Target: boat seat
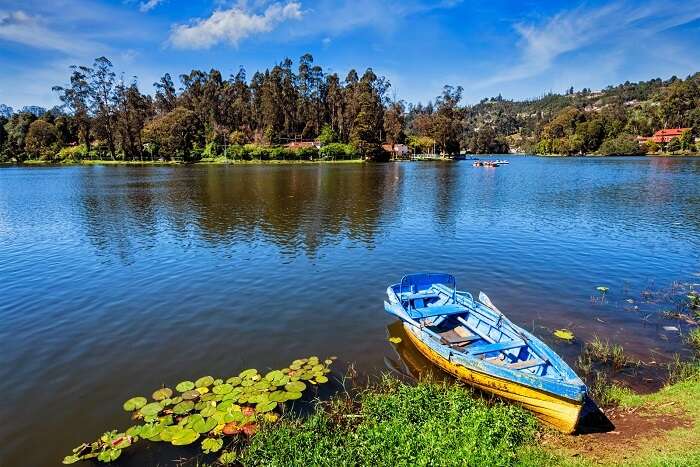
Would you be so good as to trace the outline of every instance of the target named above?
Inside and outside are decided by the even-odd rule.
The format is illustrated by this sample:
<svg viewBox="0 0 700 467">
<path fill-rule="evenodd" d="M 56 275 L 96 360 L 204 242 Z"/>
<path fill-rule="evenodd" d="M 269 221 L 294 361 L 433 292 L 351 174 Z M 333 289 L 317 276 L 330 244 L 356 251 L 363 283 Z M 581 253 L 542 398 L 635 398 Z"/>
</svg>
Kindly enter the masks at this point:
<svg viewBox="0 0 700 467">
<path fill-rule="evenodd" d="M 438 298 L 440 294 L 431 292 L 426 292 L 424 293 L 404 293 L 401 295 L 401 299 L 404 300 L 427 299 L 430 298 Z"/>
<path fill-rule="evenodd" d="M 527 360 L 518 362 L 507 365 L 507 368 L 516 370 L 520 370 L 534 367 L 542 365 L 546 362 L 538 359 L 531 359 Z"/>
<path fill-rule="evenodd" d="M 468 349 L 468 353 L 475 355 L 490 353 L 492 352 L 509 350 L 515 348 L 524 346 L 525 342 L 521 339 L 517 339 L 517 340 L 502 342 L 477 346 L 473 348 Z"/>
<path fill-rule="evenodd" d="M 417 309 L 412 309 L 408 311 L 412 319 L 418 319 L 430 317 L 464 313 L 468 310 L 464 306 L 456 304 L 448 304 L 448 305 L 425 307 Z"/>
<path fill-rule="evenodd" d="M 481 339 L 481 337 L 475 334 L 464 336 L 441 336 L 441 340 L 446 344 L 451 345 L 462 345 Z"/>
</svg>

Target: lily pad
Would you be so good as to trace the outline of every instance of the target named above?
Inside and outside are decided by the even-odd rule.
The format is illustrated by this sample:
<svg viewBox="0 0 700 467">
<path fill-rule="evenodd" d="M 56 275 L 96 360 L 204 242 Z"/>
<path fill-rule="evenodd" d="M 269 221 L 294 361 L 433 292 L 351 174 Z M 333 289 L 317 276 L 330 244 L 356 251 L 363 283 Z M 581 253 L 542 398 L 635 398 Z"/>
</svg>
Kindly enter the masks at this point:
<svg viewBox="0 0 700 467">
<path fill-rule="evenodd" d="M 113 461 L 117 459 L 121 454 L 121 449 L 108 449 L 103 451 L 98 454 L 97 459 L 102 462 L 108 463 Z"/>
<path fill-rule="evenodd" d="M 130 436 L 135 437 L 139 436 L 143 427 L 142 425 L 136 425 L 131 427 L 126 430 L 126 434 Z"/>
<path fill-rule="evenodd" d="M 173 412 L 180 415 L 185 414 L 192 410 L 195 404 L 191 401 L 183 401 L 175 406 L 173 409 Z"/>
<path fill-rule="evenodd" d="M 210 376 L 205 376 L 200 378 L 195 381 L 195 386 L 198 388 L 202 387 L 206 387 L 212 385 L 214 381 L 214 378 Z"/>
<path fill-rule="evenodd" d="M 225 424 L 225 425 L 222 431 L 225 435 L 233 435 L 238 434 L 242 432 L 242 428 L 240 424 L 236 422 L 232 422 Z"/>
<path fill-rule="evenodd" d="M 160 434 L 164 427 L 159 424 L 146 424 L 141 427 L 141 436 L 148 439 L 152 438 Z"/>
<path fill-rule="evenodd" d="M 256 406 L 256 411 L 259 413 L 264 413 L 269 412 L 275 409 L 277 405 L 277 402 L 273 401 L 268 401 L 266 402 L 259 402 Z"/>
<path fill-rule="evenodd" d="M 213 387 L 212 391 L 216 394 L 224 395 L 225 394 L 229 393 L 233 390 L 233 386 L 232 385 L 227 383 L 228 384 L 221 384 Z"/>
<path fill-rule="evenodd" d="M 153 402 L 146 405 L 141 408 L 140 411 L 144 416 L 154 416 L 158 414 L 162 409 L 162 408 L 161 404 L 157 402 Z"/>
<path fill-rule="evenodd" d="M 575 337 L 573 332 L 567 329 L 559 329 L 554 331 L 554 336 L 560 339 L 568 341 L 572 341 Z"/>
<path fill-rule="evenodd" d="M 173 393 L 172 389 L 165 387 L 155 391 L 152 395 L 152 398 L 157 401 L 161 401 L 167 399 L 171 397 Z"/>
<path fill-rule="evenodd" d="M 171 442 L 174 436 L 182 431 L 183 429 L 181 426 L 176 425 L 172 426 L 166 427 L 160 432 L 160 440 L 167 442 Z"/>
<path fill-rule="evenodd" d="M 213 415 L 216 411 L 216 406 L 209 405 L 202 409 L 201 408 L 200 414 L 205 417 L 209 417 Z"/>
<path fill-rule="evenodd" d="M 272 382 L 273 381 L 280 378 L 284 377 L 284 375 L 281 371 L 277 370 L 275 370 L 268 372 L 265 376 L 265 380 Z"/>
<path fill-rule="evenodd" d="M 235 387 L 241 384 L 242 378 L 239 377 L 239 376 L 235 376 L 227 379 L 226 382 L 234 387 Z"/>
<path fill-rule="evenodd" d="M 182 399 L 187 400 L 192 400 L 197 398 L 201 395 L 199 391 L 197 390 L 189 390 L 187 391 L 182 393 Z"/>
<path fill-rule="evenodd" d="M 207 418 L 205 419 L 200 417 L 200 419 L 195 420 L 190 426 L 192 429 L 201 434 L 207 433 L 214 429 L 217 424 L 217 420 L 213 418 Z"/>
<path fill-rule="evenodd" d="M 296 400 L 301 398 L 302 396 L 302 392 L 288 391 L 286 393 L 286 399 L 289 400 Z"/>
<path fill-rule="evenodd" d="M 223 440 L 219 438 L 208 438 L 202 441 L 202 448 L 203 452 L 207 453 L 211 453 L 218 452 L 223 446 Z"/>
<path fill-rule="evenodd" d="M 123 409 L 130 412 L 136 410 L 138 410 L 145 406 L 148 400 L 144 397 L 138 396 L 130 399 L 126 401 L 123 405 Z"/>
<path fill-rule="evenodd" d="M 175 434 L 172 439 L 170 444 L 177 446 L 183 445 L 187 445 L 191 444 L 199 438 L 200 434 L 195 431 L 191 429 L 186 428 Z"/>
<path fill-rule="evenodd" d="M 190 390 L 194 389 L 195 385 L 192 381 L 181 381 L 183 382 L 178 383 L 176 387 L 176 390 L 183 393 Z"/>
<path fill-rule="evenodd" d="M 74 455 L 65 456 L 62 462 L 64 464 L 72 464 L 77 462 L 81 460 L 82 459 L 81 456 Z"/>
<path fill-rule="evenodd" d="M 321 376 L 316 376 L 315 381 L 318 383 L 322 383 L 320 384 L 326 383 L 329 381 L 328 377 L 327 377 L 324 375 L 319 375 Z"/>
<path fill-rule="evenodd" d="M 258 373 L 257 369 L 249 369 L 242 371 L 238 376 L 242 379 L 250 379 L 257 375 Z"/>
</svg>

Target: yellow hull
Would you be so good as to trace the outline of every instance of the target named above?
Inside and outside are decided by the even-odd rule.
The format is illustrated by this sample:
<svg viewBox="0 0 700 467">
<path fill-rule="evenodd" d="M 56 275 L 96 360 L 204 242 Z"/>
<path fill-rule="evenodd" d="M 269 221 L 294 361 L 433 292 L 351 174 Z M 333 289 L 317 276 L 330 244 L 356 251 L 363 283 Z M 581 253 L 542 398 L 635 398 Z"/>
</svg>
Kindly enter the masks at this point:
<svg viewBox="0 0 700 467">
<path fill-rule="evenodd" d="M 425 357 L 443 370 L 459 379 L 484 391 L 514 401 L 533 413 L 542 421 L 565 433 L 574 433 L 582 409 L 583 403 L 576 404 L 566 399 L 484 373 L 475 371 L 447 360 L 423 342 L 406 326 L 406 333 L 414 345 Z"/>
</svg>

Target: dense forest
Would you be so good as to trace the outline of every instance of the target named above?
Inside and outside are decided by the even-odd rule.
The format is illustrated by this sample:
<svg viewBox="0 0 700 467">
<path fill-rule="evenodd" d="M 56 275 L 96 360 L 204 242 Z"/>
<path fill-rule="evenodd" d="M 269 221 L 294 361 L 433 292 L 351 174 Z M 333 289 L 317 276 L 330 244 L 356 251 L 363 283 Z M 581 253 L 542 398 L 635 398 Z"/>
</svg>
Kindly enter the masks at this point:
<svg viewBox="0 0 700 467">
<path fill-rule="evenodd" d="M 0 163 L 39 160 L 56 162 L 89 159 L 130 160 L 175 160 L 189 162 L 204 159 L 302 159 L 362 157 L 379 161 L 390 157 L 381 145 L 403 143 L 418 153 L 504 153 L 510 151 L 549 154 L 634 154 L 663 151 L 696 151 L 695 137 L 700 125 L 700 72 L 688 77 L 624 84 L 599 91 L 569 89 L 563 94 L 551 94 L 525 101 L 512 101 L 497 97 L 485 99 L 475 105 L 461 105 L 463 88 L 448 86 L 431 103 L 415 105 L 389 99 L 390 82 L 368 69 L 361 75 L 351 69 L 344 78 L 322 70 L 308 53 L 300 58 L 296 68 L 290 58 L 249 78 L 244 68 L 226 79 L 217 69 L 207 72 L 196 70 L 180 76 L 177 83 L 166 73 L 148 94 L 141 91 L 137 80 L 126 82 L 114 69 L 108 58 L 100 57 L 90 66 L 72 66 L 67 83 L 53 87 L 62 104 L 41 114 L 33 107 L 0 119 Z M 661 147 L 652 142 L 639 143 L 638 136 L 649 136 L 659 129 L 673 127 L 691 128 L 686 133 Z"/>
</svg>

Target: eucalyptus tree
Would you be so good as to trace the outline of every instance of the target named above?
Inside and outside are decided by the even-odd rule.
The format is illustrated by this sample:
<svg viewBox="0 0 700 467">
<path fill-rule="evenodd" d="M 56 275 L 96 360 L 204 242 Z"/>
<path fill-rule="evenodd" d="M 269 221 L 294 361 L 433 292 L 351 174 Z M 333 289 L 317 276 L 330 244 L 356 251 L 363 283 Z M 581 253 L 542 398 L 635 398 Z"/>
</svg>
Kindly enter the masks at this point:
<svg viewBox="0 0 700 467">
<path fill-rule="evenodd" d="M 109 152 L 113 161 L 116 155 L 115 120 L 114 110 L 116 101 L 115 88 L 116 80 L 116 76 L 112 68 L 113 66 L 110 60 L 103 56 L 95 59 L 89 78 L 90 78 L 89 86 L 93 109 L 96 128 L 100 135 L 106 139 Z"/>
<path fill-rule="evenodd" d="M 70 83 L 68 87 L 54 86 L 52 90 L 58 93 L 64 109 L 68 111 L 78 128 L 79 139 L 82 141 L 86 148 L 86 153 L 90 154 L 92 137 L 91 139 L 92 121 L 90 112 L 91 106 L 91 89 L 89 81 L 89 77 L 92 73 L 91 69 L 86 66 L 73 66 L 69 67 L 72 71 L 70 78 Z"/>
</svg>

